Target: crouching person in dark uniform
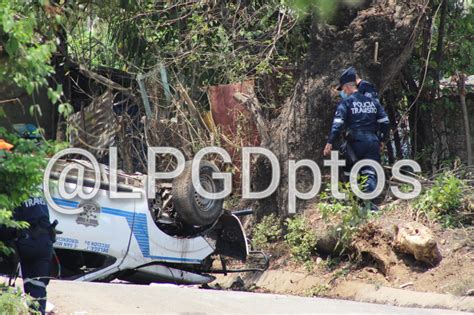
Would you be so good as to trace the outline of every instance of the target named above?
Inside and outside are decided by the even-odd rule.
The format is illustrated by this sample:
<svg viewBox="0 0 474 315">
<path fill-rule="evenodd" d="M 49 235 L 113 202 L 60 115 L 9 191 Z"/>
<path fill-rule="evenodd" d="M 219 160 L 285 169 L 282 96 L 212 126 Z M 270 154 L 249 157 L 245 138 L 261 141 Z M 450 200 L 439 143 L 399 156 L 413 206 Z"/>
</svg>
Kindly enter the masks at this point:
<svg viewBox="0 0 474 315">
<path fill-rule="evenodd" d="M 340 77 L 340 85 L 338 89 L 342 90 L 341 95 L 342 99 L 338 105 L 324 152 L 325 157 L 331 154 L 333 144 L 345 128 L 348 136 L 347 141 L 354 153 L 356 161 L 364 159 L 369 159 L 380 163 L 381 159 L 380 148 L 382 143 L 386 141 L 388 137 L 389 127 L 389 120 L 383 108 L 377 98 L 361 94 L 357 89 L 355 71 L 346 71 Z M 374 169 L 370 167 L 365 167 L 360 170 L 360 175 L 368 177 L 362 189 L 365 193 L 374 191 L 377 185 L 377 177 Z M 376 206 L 371 204 L 372 210 L 377 210 Z"/>
<path fill-rule="evenodd" d="M 35 299 L 38 303 L 39 307 L 37 310 L 44 314 L 46 305 L 46 288 L 48 284 L 51 273 L 53 250 L 53 245 L 55 238 L 55 224 L 50 224 L 47 205 L 42 197 L 32 197 L 22 203 L 20 207 L 14 209 L 13 218 L 17 221 L 23 221 L 28 222 L 29 227 L 25 229 L 18 229 L 2 226 L 0 226 L 0 240 L 7 243 L 9 246 L 14 248 L 18 257 L 10 257 L 11 260 L 19 259 L 25 292 Z"/>
<path fill-rule="evenodd" d="M 16 245 L 20 261 L 21 270 L 24 286 L 24 291 L 34 298 L 39 304 L 39 311 L 43 314 L 45 313 L 46 301 L 47 296 L 46 289 L 50 279 L 53 253 L 54 229 L 50 222 L 48 208 L 45 201 L 42 197 L 31 197 L 14 210 L 13 218 L 18 221 L 26 221 L 30 224 L 29 229 L 19 230 L 19 235 L 16 241 Z"/>
<path fill-rule="evenodd" d="M 36 197 L 31 197 L 25 201 L 18 207 L 13 210 L 13 219 L 17 221 L 23 221 L 28 223 L 29 227 L 25 229 L 17 229 L 0 225 L 0 240 L 7 243 L 16 250 L 19 259 L 24 286 L 24 291 L 32 297 L 38 302 L 39 306 L 37 310 L 44 314 L 46 306 L 46 288 L 48 284 L 51 273 L 53 250 L 53 244 L 55 240 L 55 228 L 57 221 L 53 224 L 50 223 L 48 207 L 45 201 L 41 196 Z M 11 150 L 14 146 L 0 139 L 0 154 Z"/>
</svg>

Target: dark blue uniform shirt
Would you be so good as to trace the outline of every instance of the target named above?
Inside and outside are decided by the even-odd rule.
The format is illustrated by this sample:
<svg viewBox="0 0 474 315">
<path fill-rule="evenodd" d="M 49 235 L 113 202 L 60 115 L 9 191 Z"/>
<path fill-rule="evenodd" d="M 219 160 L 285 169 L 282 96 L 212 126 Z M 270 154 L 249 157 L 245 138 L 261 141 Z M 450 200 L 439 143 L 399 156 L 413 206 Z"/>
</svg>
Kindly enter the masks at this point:
<svg viewBox="0 0 474 315">
<path fill-rule="evenodd" d="M 47 205 L 45 201 L 42 197 L 32 197 L 27 200 L 23 202 L 20 206 L 14 209 L 13 214 L 13 218 L 17 221 L 25 221 L 33 225 L 37 225 L 43 228 L 48 228 L 50 225 L 49 217 L 49 213 Z M 25 230 L 19 230 L 0 225 L 0 240 L 6 241 L 13 239 L 17 237 L 17 233 Z"/>
<path fill-rule="evenodd" d="M 366 96 L 370 96 L 378 99 L 378 93 L 374 85 L 370 82 L 363 80 L 361 80 L 357 86 L 358 92 Z"/>
<path fill-rule="evenodd" d="M 49 225 L 49 213 L 47 205 L 43 197 L 32 197 L 22 203 L 21 206 L 15 209 L 13 213 L 13 219 L 20 221 L 25 221 L 31 223 L 37 223 L 44 227 L 44 225 Z"/>
<path fill-rule="evenodd" d="M 353 134 L 360 132 L 373 133 L 381 132 L 378 140 L 385 141 L 388 136 L 389 126 L 389 120 L 385 112 L 378 99 L 364 95 L 359 92 L 356 92 L 344 99 L 338 104 L 331 130 L 327 142 L 331 144 L 337 139 L 345 128 Z"/>
</svg>

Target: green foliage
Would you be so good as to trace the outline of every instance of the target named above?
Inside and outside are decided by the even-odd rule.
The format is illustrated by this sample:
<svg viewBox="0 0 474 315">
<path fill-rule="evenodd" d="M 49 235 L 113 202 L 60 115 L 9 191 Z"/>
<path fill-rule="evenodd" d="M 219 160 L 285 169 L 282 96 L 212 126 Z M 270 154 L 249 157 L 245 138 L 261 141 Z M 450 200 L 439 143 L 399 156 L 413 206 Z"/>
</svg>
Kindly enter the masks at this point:
<svg viewBox="0 0 474 315">
<path fill-rule="evenodd" d="M 341 254 L 346 251 L 350 244 L 354 234 L 362 223 L 366 222 L 371 215 L 369 208 L 370 206 L 367 202 L 363 207 L 361 204 L 357 196 L 353 193 L 349 183 L 339 185 L 339 191 L 346 194 L 347 198 L 346 200 L 339 200 L 332 197 L 327 190 L 321 194 L 321 198 L 322 202 L 318 203 L 318 207 L 321 212 L 323 219 L 328 222 L 336 220 L 337 224 L 334 228 L 334 232 L 338 240 L 337 247 L 341 246 Z"/>
<path fill-rule="evenodd" d="M 62 19 L 62 10 L 46 1 L 22 0 L 0 0 L 0 82 L 9 84 L 14 83 L 31 95 L 41 87 L 48 87 L 48 78 L 54 73 L 54 69 L 50 62 L 53 54 L 56 50 L 56 43 L 58 32 L 58 25 Z M 34 141 L 20 138 L 7 132 L 4 128 L 0 128 L 0 137 L 16 146 L 12 152 L 0 151 L 0 224 L 12 228 L 27 228 L 27 223 L 12 221 L 12 210 L 29 197 L 39 194 L 47 155 L 64 147 L 64 145 L 45 142 L 38 143 Z M 53 104 L 58 104 L 62 95 L 62 85 L 57 85 L 56 89 L 48 88 L 48 96 Z M 41 115 L 40 106 L 33 103 L 30 107 L 30 115 Z M 9 249 L 0 241 L 0 251 L 9 253 Z M 65 113 L 71 108 L 66 105 L 61 104 Z"/>
<path fill-rule="evenodd" d="M 423 109 L 431 108 L 433 104 L 431 100 L 437 98 L 441 89 L 436 79 L 450 78 L 449 77 L 458 73 L 463 73 L 469 75 L 474 72 L 474 64 L 471 59 L 474 54 L 474 43 L 472 35 L 474 28 L 473 7 L 472 2 L 462 1 L 447 1 L 447 6 L 445 24 L 445 33 L 442 44 L 438 47 L 440 21 L 441 9 L 433 21 L 431 37 L 431 41 L 426 41 L 421 36 L 418 40 L 414 51 L 409 61 L 408 66 L 410 73 L 414 79 L 423 80 L 424 70 L 427 56 L 422 54 L 430 50 L 430 58 L 423 86 L 420 87 L 427 93 L 433 92 L 437 94 L 431 96 L 419 106 Z M 443 99 L 439 105 L 451 110 L 455 104 L 447 99 Z M 431 13 L 435 12 L 440 4 L 440 1 L 432 1 Z M 435 59 L 439 53 L 442 57 L 439 63 Z M 452 91 L 444 91 L 446 95 L 452 93 Z M 417 90 L 411 93 L 417 94 Z M 440 52 L 437 48 L 441 48 Z"/>
<path fill-rule="evenodd" d="M 150 1 L 115 3 L 109 6 L 93 2 L 86 6 L 69 5 L 66 10 L 69 18 L 65 26 L 68 32 L 68 41 L 72 57 L 82 63 L 94 66 L 106 66 L 137 73 L 149 72 L 162 62 L 169 74 L 171 87 L 175 85 L 177 78 L 191 89 L 190 96 L 202 107 L 207 106 L 207 97 L 201 87 L 211 85 L 232 83 L 254 78 L 258 97 L 266 99 L 265 105 L 276 106 L 292 93 L 295 81 L 293 73 L 308 50 L 311 19 L 310 14 L 303 14 L 298 18 L 285 2 L 277 0 L 263 1 L 250 0 L 244 3 L 231 1 L 219 2 L 204 1 L 171 3 Z M 267 91 L 269 78 L 276 90 Z"/>
<path fill-rule="evenodd" d="M 460 5 L 460 2 L 452 1 L 448 1 L 447 25 L 447 29 L 445 42 L 442 48 L 445 56 L 439 65 L 434 64 L 434 66 L 443 72 L 445 76 L 455 75 L 457 71 L 465 73 L 469 75 L 474 72 L 474 64 L 472 61 L 472 56 L 474 56 L 474 45 L 473 36 L 474 28 L 473 7 L 472 0 L 470 4 Z"/>
<path fill-rule="evenodd" d="M 290 250 L 292 258 L 299 262 L 304 263 L 305 267 L 309 270 L 313 268 L 312 256 L 315 252 L 317 240 L 315 235 L 306 219 L 302 215 L 298 215 L 293 217 L 286 220 L 287 230 L 285 237 L 286 243 L 290 246 Z"/>
<path fill-rule="evenodd" d="M 327 20 L 332 18 L 336 13 L 338 9 L 341 5 L 347 6 L 354 7 L 358 6 L 363 3 L 363 0 L 287 0 L 286 2 L 292 7 L 297 10 L 304 12 L 312 11 L 313 10 L 317 12 L 320 17 Z"/>
<path fill-rule="evenodd" d="M 42 87 L 47 87 L 47 95 L 53 105 L 59 104 L 59 113 L 66 117 L 72 112 L 72 106 L 67 103 L 62 103 L 63 91 L 61 84 L 55 84 L 55 89 L 49 86 L 49 81 L 55 80 L 51 77 L 55 72 L 51 59 L 57 48 L 58 33 L 60 32 L 63 19 L 63 11 L 58 7 L 49 3 L 49 1 L 21 0 L 0 0 L 0 81 L 9 84 L 15 83 L 19 87 L 25 90 L 31 96 Z M 42 115 L 39 104 L 31 104 L 29 110 L 31 116 Z"/>
<path fill-rule="evenodd" d="M 312 287 L 306 292 L 306 296 L 311 297 L 325 296 L 326 292 L 327 293 L 331 287 L 329 285 L 325 284 L 319 284 Z"/>
<path fill-rule="evenodd" d="M 65 145 L 49 142 L 45 142 L 37 143 L 36 141 L 23 139 L 8 133 L 4 128 L 0 128 L 0 138 L 6 139 L 7 141 L 15 146 L 12 152 L 8 152 L 0 151 L 0 190 L 0 224 L 12 228 L 24 228 L 28 225 L 24 222 L 17 222 L 12 219 L 12 210 L 22 202 L 30 197 L 40 193 L 41 186 L 43 178 L 43 170 L 47 162 L 46 157 L 60 149 Z M 0 251 L 9 253 L 9 250 L 0 241 Z"/>
<path fill-rule="evenodd" d="M 413 185 L 407 184 L 402 184 L 397 188 L 399 188 L 401 192 L 406 193 L 412 192 L 413 190 Z"/>
<path fill-rule="evenodd" d="M 281 225 L 280 221 L 275 214 L 270 214 L 270 215 L 263 217 L 261 221 L 255 226 L 252 235 L 252 245 L 254 248 L 261 249 L 268 247 L 268 244 L 276 241 L 281 238 L 282 232 Z"/>
<path fill-rule="evenodd" d="M 22 296 L 22 292 L 18 289 L 16 289 L 9 287 L 4 287 L 0 286 L 0 315 L 8 315 L 13 314 L 20 315 L 37 314 L 41 314 L 33 309 L 35 307 L 37 307 L 38 303 L 28 296 Z M 29 304 L 32 307 L 28 307 Z"/>
<path fill-rule="evenodd" d="M 53 35 L 53 29 L 48 27 L 51 25 L 49 18 L 38 1 L 10 0 L 0 0 L 0 46 L 4 47 L 7 57 L 6 59 L 0 52 L 0 82 L 15 82 L 19 87 L 24 88 L 30 95 L 41 86 L 46 86 L 47 82 L 46 78 L 54 72 L 53 67 L 48 63 L 56 49 L 55 39 Z"/>
<path fill-rule="evenodd" d="M 463 181 L 452 174 L 448 172 L 438 176 L 435 181 L 434 185 L 420 196 L 417 200 L 414 206 L 416 210 L 424 213 L 431 219 L 441 222 L 444 226 L 448 227 L 456 225 L 456 213 L 463 204 L 464 197 L 463 193 L 465 186 Z"/>
</svg>

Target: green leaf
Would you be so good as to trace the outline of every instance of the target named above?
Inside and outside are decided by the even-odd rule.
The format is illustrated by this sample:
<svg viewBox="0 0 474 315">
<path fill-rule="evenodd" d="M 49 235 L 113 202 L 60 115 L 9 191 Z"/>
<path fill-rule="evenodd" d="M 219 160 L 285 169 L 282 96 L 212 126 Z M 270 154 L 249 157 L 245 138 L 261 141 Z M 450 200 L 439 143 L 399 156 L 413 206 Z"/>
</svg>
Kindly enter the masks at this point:
<svg viewBox="0 0 474 315">
<path fill-rule="evenodd" d="M 7 14 L 4 14 L 3 17 L 3 30 L 5 33 L 9 33 L 13 27 L 14 25 L 14 21 L 12 16 Z M 8 11 L 7 12 L 8 14 Z"/>
<path fill-rule="evenodd" d="M 28 94 L 31 95 L 34 89 L 34 84 L 32 82 L 28 82 L 25 84 L 25 88 Z"/>
<path fill-rule="evenodd" d="M 11 37 L 8 41 L 5 47 L 5 48 L 7 52 L 10 56 L 14 56 L 16 53 L 19 47 L 19 45 L 18 41 L 15 37 Z"/>
<path fill-rule="evenodd" d="M 74 109 L 72 105 L 68 103 L 61 103 L 58 107 L 58 112 L 63 115 L 63 116 L 67 118 L 69 115 L 73 113 Z"/>
<path fill-rule="evenodd" d="M 65 108 L 64 104 L 60 104 L 58 107 L 58 112 L 61 114 L 63 114 L 65 110 Z"/>
<path fill-rule="evenodd" d="M 41 108 L 39 104 L 34 104 L 29 107 L 29 111 L 31 116 L 34 116 L 35 112 L 38 113 L 39 116 L 42 116 L 42 113 Z"/>
</svg>

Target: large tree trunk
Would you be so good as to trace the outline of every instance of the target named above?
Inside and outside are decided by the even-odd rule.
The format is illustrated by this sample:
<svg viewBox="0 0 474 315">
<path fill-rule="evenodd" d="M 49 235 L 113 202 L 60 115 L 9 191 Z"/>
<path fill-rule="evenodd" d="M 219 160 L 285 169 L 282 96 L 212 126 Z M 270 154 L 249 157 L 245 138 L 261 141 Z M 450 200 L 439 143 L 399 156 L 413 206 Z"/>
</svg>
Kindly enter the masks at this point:
<svg viewBox="0 0 474 315">
<path fill-rule="evenodd" d="M 433 8 L 434 4 L 432 0 L 427 10 L 426 15 L 420 27 L 420 32 L 422 37 L 419 58 L 419 74 L 417 78 L 417 84 L 410 72 L 405 71 L 404 76 L 411 93 L 408 97 L 409 103 L 411 108 L 410 113 L 410 128 L 413 146 L 412 150 L 413 154 L 412 157 L 420 159 L 422 168 L 427 170 L 432 168 L 431 159 L 432 148 L 430 147 L 433 142 L 433 132 L 431 122 L 432 110 L 430 105 L 432 101 L 431 96 L 427 88 L 428 76 L 428 60 L 431 56 L 432 33 L 433 19 L 435 10 Z"/>
<path fill-rule="evenodd" d="M 382 93 L 399 72 L 410 56 L 419 31 L 419 26 L 427 8 L 427 0 L 374 0 L 366 2 L 365 6 L 356 11 L 347 10 L 354 17 L 342 25 L 332 25 L 314 22 L 310 50 L 303 74 L 296 86 L 293 97 L 284 105 L 278 118 L 268 123 L 271 137 L 269 141 L 263 142 L 262 146 L 269 148 L 279 158 L 282 174 L 279 188 L 273 196 L 261 201 L 260 208 L 263 213 L 278 211 L 285 215 L 287 207 L 287 178 L 288 160 L 312 159 L 322 165 L 322 153 L 335 109 L 336 99 L 331 91 L 336 85 L 342 69 L 353 64 L 364 77 L 374 82 Z M 271 167 L 261 160 L 257 164 L 257 172 L 254 190 L 262 189 L 267 187 Z M 374 48 L 378 42 L 378 62 L 374 62 Z M 306 181 L 311 178 L 311 174 L 305 174 L 297 180 Z"/>
<path fill-rule="evenodd" d="M 469 116 L 466 104 L 466 91 L 465 82 L 466 78 L 465 74 L 458 74 L 458 85 L 459 93 L 461 108 L 462 108 L 464 128 L 466 141 L 467 161 L 467 165 L 469 166 L 473 164 L 473 155 L 472 151 L 470 131 L 469 120 Z"/>
<path fill-rule="evenodd" d="M 431 164 L 433 172 L 441 166 L 442 162 L 449 158 L 450 155 L 449 148 L 447 141 L 447 129 L 444 122 L 444 116 L 443 111 L 436 110 L 431 112 L 431 127 L 433 135 L 432 143 Z M 442 62 L 444 49 L 444 42 L 447 26 L 446 24 L 448 12 L 448 0 L 443 0 L 441 4 L 440 19 L 438 30 L 437 48 L 433 59 L 436 66 L 430 68 L 431 76 L 433 80 L 430 95 L 431 99 L 434 100 L 438 98 L 440 82 L 440 75 L 441 73 L 440 66 Z M 435 102 L 431 102 L 431 106 L 435 106 Z"/>
</svg>

